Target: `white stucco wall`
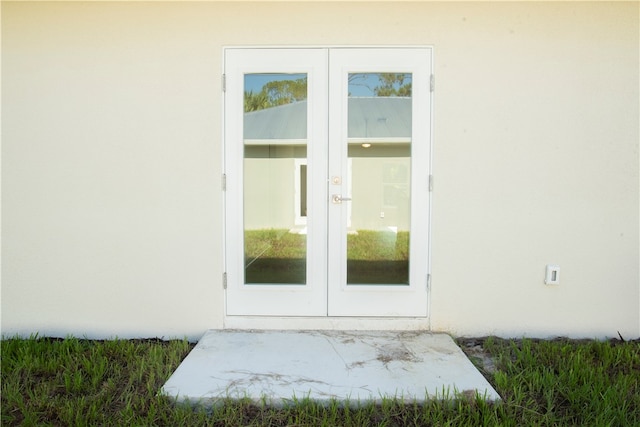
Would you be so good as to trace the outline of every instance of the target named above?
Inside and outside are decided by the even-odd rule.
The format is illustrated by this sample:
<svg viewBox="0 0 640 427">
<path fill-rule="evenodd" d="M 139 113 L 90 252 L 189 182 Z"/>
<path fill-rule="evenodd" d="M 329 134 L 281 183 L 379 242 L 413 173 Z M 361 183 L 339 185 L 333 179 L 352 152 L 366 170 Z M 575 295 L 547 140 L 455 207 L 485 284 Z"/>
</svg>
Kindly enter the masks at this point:
<svg viewBox="0 0 640 427">
<path fill-rule="evenodd" d="M 640 336 L 639 123 L 639 3 L 427 3 L 242 3 L 112 3 L 2 2 L 2 332 L 6 334 L 39 332 L 48 335 L 199 337 L 204 330 L 224 325 L 223 257 L 221 99 L 222 46 L 236 45 L 433 45 L 436 74 L 431 329 L 465 335 L 594 336 Z M 543 285 L 545 264 L 561 266 L 561 285 L 553 287 Z"/>
</svg>

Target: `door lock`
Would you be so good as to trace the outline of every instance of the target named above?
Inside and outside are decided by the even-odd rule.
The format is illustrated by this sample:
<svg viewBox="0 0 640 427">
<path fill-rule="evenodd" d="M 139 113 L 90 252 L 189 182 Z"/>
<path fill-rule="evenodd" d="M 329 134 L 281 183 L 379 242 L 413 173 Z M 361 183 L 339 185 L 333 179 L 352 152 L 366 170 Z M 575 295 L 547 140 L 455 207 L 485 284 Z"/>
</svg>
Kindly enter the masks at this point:
<svg viewBox="0 0 640 427">
<path fill-rule="evenodd" d="M 332 196 L 332 203 L 336 204 L 340 204 L 344 201 L 350 201 L 353 199 L 349 197 L 342 197 L 341 195 L 335 194 L 333 195 Z"/>
</svg>

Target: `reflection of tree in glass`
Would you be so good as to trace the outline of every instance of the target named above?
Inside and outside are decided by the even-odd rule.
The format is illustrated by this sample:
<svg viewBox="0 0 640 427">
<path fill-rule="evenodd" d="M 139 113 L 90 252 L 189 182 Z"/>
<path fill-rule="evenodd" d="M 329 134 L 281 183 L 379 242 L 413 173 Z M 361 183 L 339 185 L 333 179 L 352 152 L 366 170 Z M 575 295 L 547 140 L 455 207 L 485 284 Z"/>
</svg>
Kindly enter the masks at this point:
<svg viewBox="0 0 640 427">
<path fill-rule="evenodd" d="M 266 83 L 258 93 L 251 91 L 244 91 L 244 112 L 256 111 L 281 105 L 284 105 L 305 100 L 307 99 L 307 77 L 293 80 L 276 80 Z"/>
<path fill-rule="evenodd" d="M 244 111 L 249 112 L 261 110 L 269 107 L 269 102 L 266 92 L 262 91 L 258 93 L 254 93 L 253 91 L 244 91 Z"/>
<path fill-rule="evenodd" d="M 380 85 L 373 89 L 376 96 L 387 97 L 391 96 L 406 97 L 411 97 L 411 75 L 404 73 L 379 73 Z M 404 80 L 408 80 L 407 84 Z"/>
<path fill-rule="evenodd" d="M 244 112 L 257 111 L 273 107 L 307 100 L 307 77 L 303 78 L 285 80 L 274 80 L 266 83 L 259 92 L 249 91 L 244 91 Z M 412 93 L 412 77 L 410 73 L 351 73 L 348 79 L 350 89 L 359 86 L 367 89 L 371 96 L 384 97 L 410 97 Z"/>
<path fill-rule="evenodd" d="M 411 97 L 412 91 L 412 77 L 410 73 L 352 73 L 348 78 L 350 90 L 350 96 L 352 96 L 351 89 L 357 87 L 365 88 L 370 92 L 369 96 L 386 97 Z M 372 87 L 375 82 L 376 86 Z"/>
<path fill-rule="evenodd" d="M 270 102 L 274 105 L 282 105 L 307 99 L 307 78 L 300 78 L 302 79 L 290 80 L 271 81 L 262 88 L 267 92 Z"/>
</svg>

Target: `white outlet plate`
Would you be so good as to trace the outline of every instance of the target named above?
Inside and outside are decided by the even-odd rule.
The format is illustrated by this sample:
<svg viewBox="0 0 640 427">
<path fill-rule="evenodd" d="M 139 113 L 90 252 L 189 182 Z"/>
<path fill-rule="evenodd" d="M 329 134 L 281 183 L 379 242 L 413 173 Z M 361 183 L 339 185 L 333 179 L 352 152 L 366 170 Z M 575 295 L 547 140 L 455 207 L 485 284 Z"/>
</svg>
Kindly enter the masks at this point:
<svg viewBox="0 0 640 427">
<path fill-rule="evenodd" d="M 557 265 L 547 265 L 546 268 L 545 280 L 545 284 L 550 285 L 558 285 L 560 282 L 560 267 Z"/>
</svg>

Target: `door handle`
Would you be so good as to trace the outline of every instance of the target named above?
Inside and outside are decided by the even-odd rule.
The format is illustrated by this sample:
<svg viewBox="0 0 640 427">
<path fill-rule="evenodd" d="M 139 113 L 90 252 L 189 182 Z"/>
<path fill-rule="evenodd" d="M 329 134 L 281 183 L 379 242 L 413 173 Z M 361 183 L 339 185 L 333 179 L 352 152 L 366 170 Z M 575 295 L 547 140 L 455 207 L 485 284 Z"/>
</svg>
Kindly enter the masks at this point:
<svg viewBox="0 0 640 427">
<path fill-rule="evenodd" d="M 342 197 L 341 195 L 335 194 L 333 195 L 332 196 L 332 202 L 335 204 L 340 204 L 344 201 L 350 201 L 353 199 L 349 197 Z"/>
</svg>

